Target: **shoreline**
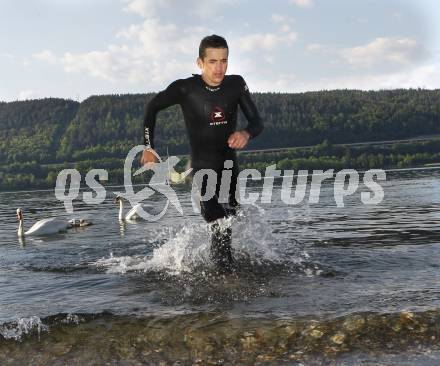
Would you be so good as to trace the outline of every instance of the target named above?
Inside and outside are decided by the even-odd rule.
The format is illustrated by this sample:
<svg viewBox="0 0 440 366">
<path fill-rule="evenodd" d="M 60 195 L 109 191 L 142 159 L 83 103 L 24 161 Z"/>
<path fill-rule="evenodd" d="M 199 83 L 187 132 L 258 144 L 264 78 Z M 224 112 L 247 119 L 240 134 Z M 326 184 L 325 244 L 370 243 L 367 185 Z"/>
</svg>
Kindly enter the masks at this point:
<svg viewBox="0 0 440 366">
<path fill-rule="evenodd" d="M 404 311 L 393 313 L 358 313 L 322 320 L 317 317 L 295 318 L 243 318 L 228 316 L 221 312 L 208 312 L 169 316 L 138 316 L 114 315 L 110 313 L 90 314 L 60 314 L 43 319 L 46 330 L 32 329 L 17 340 L 0 338 L 0 363 L 7 364 L 11 362 L 30 362 L 34 364 L 84 364 L 92 359 L 99 363 L 120 362 L 127 364 L 151 363 L 180 364 L 254 364 L 272 361 L 304 361 L 310 358 L 335 359 L 359 352 L 380 354 L 390 352 L 404 353 L 413 348 L 427 347 L 428 349 L 437 346 L 440 335 L 440 309 L 418 312 Z"/>
</svg>

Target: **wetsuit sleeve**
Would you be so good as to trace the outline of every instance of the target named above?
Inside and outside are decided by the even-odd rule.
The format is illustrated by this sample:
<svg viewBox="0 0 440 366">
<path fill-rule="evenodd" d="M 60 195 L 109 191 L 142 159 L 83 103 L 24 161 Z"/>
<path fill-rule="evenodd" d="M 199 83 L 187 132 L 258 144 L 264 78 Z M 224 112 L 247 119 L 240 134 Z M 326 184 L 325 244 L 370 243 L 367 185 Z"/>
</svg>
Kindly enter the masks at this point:
<svg viewBox="0 0 440 366">
<path fill-rule="evenodd" d="M 264 130 L 263 122 L 254 103 L 251 98 L 249 90 L 247 84 L 241 76 L 239 77 L 240 83 L 240 89 L 241 87 L 240 95 L 239 104 L 245 116 L 248 121 L 248 126 L 244 129 L 250 134 L 251 138 L 253 138 L 260 134 Z"/>
<path fill-rule="evenodd" d="M 176 104 L 180 104 L 180 97 L 182 94 L 182 88 L 183 88 L 181 80 L 177 80 L 169 85 L 166 89 L 158 93 L 148 104 L 146 108 L 144 117 L 143 126 L 143 134 L 144 146 L 154 148 L 154 133 L 157 113 L 161 110 Z"/>
</svg>

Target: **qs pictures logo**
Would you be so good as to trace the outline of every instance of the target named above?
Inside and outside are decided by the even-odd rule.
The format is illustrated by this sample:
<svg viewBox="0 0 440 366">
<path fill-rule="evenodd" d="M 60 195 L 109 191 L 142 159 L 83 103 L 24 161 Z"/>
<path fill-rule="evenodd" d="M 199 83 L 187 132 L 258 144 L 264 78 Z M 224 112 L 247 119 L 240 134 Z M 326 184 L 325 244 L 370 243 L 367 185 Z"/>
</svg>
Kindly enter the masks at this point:
<svg viewBox="0 0 440 366">
<path fill-rule="evenodd" d="M 164 162 L 154 150 L 150 150 L 157 158 L 158 162 L 151 167 L 143 166 L 132 175 L 137 176 L 149 170 L 153 170 L 153 175 L 148 185 L 139 191 L 134 193 L 131 174 L 133 163 L 137 154 L 141 152 L 145 149 L 145 145 L 139 145 L 132 148 L 129 152 L 125 160 L 124 167 L 124 184 L 125 192 L 111 192 L 115 195 L 124 198 L 130 203 L 132 207 L 138 205 L 137 214 L 145 220 L 154 221 L 159 220 L 166 212 L 170 203 L 174 206 L 179 213 L 183 215 L 183 211 L 176 193 L 169 184 L 168 177 L 170 168 L 174 168 L 180 160 L 177 156 L 170 157 Z M 58 173 L 55 191 L 56 198 L 64 203 L 65 208 L 68 213 L 73 213 L 73 201 L 79 197 L 79 193 L 81 181 L 81 174 L 75 169 L 65 169 Z M 95 195 L 91 192 L 83 192 L 83 199 L 86 204 L 98 204 L 103 203 L 106 198 L 107 193 L 104 187 L 100 184 L 98 180 L 104 180 L 108 180 L 108 172 L 103 169 L 93 169 L 88 172 L 85 178 L 86 185 L 94 191 Z M 151 197 L 154 193 L 158 193 L 162 195 L 166 198 L 166 202 L 162 210 L 156 214 L 149 214 L 141 203 Z M 189 174 L 190 170 L 185 173 Z"/>
</svg>

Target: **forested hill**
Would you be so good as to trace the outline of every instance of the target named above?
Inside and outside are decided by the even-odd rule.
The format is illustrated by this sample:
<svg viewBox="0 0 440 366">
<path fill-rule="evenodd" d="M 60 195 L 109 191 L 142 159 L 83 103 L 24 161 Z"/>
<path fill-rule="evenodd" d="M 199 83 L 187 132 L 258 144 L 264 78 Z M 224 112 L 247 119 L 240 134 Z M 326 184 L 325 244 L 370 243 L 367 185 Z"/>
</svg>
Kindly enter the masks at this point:
<svg viewBox="0 0 440 366">
<path fill-rule="evenodd" d="M 267 93 L 257 93 L 253 95 L 266 127 L 264 133 L 249 145 L 251 149 L 312 145 L 327 140 L 333 143 L 356 142 L 387 139 L 397 139 L 427 134 L 440 133 L 440 90 L 404 90 L 367 91 L 345 90 L 312 92 L 293 94 Z M 0 104 L 0 160 L 3 165 L 28 162 L 40 164 L 112 157 L 124 157 L 130 148 L 142 142 L 142 118 L 146 104 L 154 94 L 93 96 L 80 103 L 73 101 L 53 98 Z M 163 153 L 168 146 L 170 154 L 180 154 L 189 152 L 182 115 L 179 107 L 175 106 L 158 114 L 156 133 L 156 145 Z M 240 116 L 242 125 L 245 120 Z"/>
<path fill-rule="evenodd" d="M 0 159 L 1 165 L 17 162 L 27 162 L 31 161 L 44 162 L 50 162 L 54 161 L 59 147 L 59 142 L 61 138 L 77 113 L 80 103 L 69 100 L 51 98 L 46 99 L 4 103 L 0 103 Z"/>
</svg>

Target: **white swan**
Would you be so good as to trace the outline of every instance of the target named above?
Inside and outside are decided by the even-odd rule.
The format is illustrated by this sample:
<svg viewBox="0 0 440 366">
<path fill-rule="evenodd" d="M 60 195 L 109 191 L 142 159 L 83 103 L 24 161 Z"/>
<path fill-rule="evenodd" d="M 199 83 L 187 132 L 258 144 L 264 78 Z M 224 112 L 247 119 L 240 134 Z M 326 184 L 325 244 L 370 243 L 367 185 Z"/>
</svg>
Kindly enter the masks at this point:
<svg viewBox="0 0 440 366">
<path fill-rule="evenodd" d="M 50 235 L 65 231 L 70 228 L 77 227 L 82 227 L 91 225 L 92 223 L 83 219 L 74 219 L 68 220 L 57 218 L 49 218 L 40 220 L 33 225 L 28 231 L 24 232 L 23 223 L 23 212 L 21 208 L 18 208 L 16 212 L 17 212 L 17 218 L 19 222 L 18 237 L 31 236 Z"/>
<path fill-rule="evenodd" d="M 114 200 L 115 203 L 119 203 L 119 213 L 118 217 L 120 221 L 128 220 L 129 221 L 133 221 L 142 219 L 141 213 L 139 212 L 143 210 L 143 206 L 141 204 L 137 204 L 130 209 L 124 217 L 123 209 L 124 210 L 123 206 L 124 206 L 122 197 L 121 196 L 117 196 Z"/>
</svg>

